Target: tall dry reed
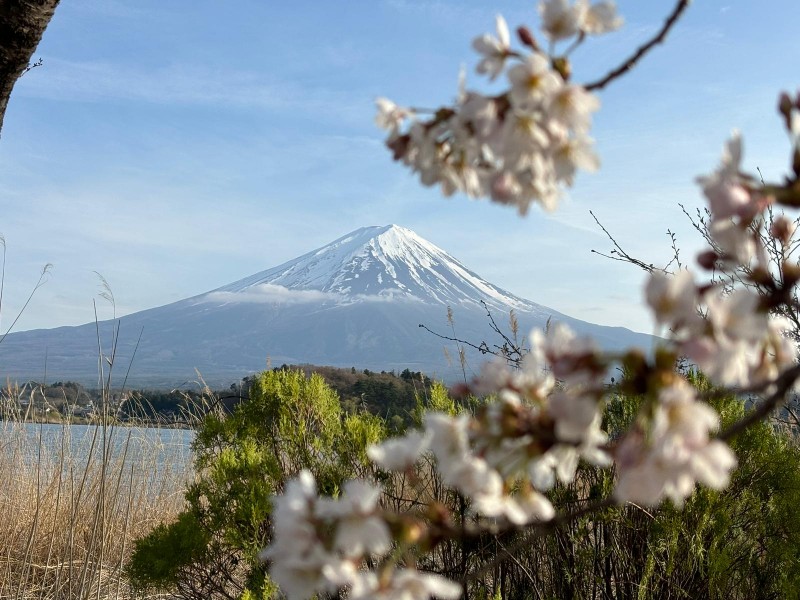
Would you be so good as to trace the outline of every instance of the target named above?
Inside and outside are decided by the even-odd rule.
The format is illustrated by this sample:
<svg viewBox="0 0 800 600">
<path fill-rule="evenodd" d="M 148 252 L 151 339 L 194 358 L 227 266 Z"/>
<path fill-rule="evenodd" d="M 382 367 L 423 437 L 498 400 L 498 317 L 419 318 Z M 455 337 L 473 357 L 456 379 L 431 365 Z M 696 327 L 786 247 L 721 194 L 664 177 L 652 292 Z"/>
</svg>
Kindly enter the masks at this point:
<svg viewBox="0 0 800 600">
<path fill-rule="evenodd" d="M 93 599 L 128 598 L 136 596 L 124 578 L 124 564 L 130 554 L 134 540 L 150 531 L 155 525 L 173 518 L 184 505 L 183 493 L 192 471 L 188 447 L 179 440 L 182 432 L 110 425 L 110 419 L 103 418 L 100 425 L 86 427 L 67 423 L 56 425 L 40 425 L 27 420 L 19 402 L 22 391 L 6 390 L 0 410 L 4 419 L 0 424 L 0 599 Z M 30 393 L 30 401 L 34 401 L 35 391 Z"/>
</svg>

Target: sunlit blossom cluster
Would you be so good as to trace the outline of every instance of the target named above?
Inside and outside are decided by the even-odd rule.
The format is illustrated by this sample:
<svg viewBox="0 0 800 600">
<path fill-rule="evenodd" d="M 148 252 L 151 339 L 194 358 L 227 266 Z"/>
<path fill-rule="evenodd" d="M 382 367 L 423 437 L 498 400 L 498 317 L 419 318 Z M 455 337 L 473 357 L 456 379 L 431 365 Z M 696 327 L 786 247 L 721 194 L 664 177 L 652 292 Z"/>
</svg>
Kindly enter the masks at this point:
<svg viewBox="0 0 800 600">
<path fill-rule="evenodd" d="M 499 359 L 485 363 L 476 379 L 453 389 L 454 394 L 485 399 L 475 413 L 425 415 L 419 428 L 367 448 L 367 456 L 384 475 L 414 479 L 419 470 L 435 467 L 439 480 L 462 498 L 466 509 L 459 526 L 441 505 L 409 515 L 394 514 L 384 506 L 382 485 L 361 480 L 346 482 L 337 499 L 318 497 L 313 475 L 305 470 L 274 500 L 272 543 L 263 553 L 272 577 L 290 599 L 344 591 L 347 598 L 407 599 L 460 598 L 463 587 L 439 575 L 417 570 L 417 558 L 448 537 L 536 525 L 557 517 L 546 493 L 559 483 L 573 483 L 580 463 L 613 469 L 615 487 L 610 502 L 655 506 L 667 498 L 679 507 L 700 484 L 723 490 L 738 460 L 718 432 L 721 418 L 673 364 L 682 355 L 720 386 L 772 393 L 779 378 L 797 362 L 797 346 L 784 334 L 789 324 L 773 312 L 789 301 L 787 293 L 800 279 L 800 270 L 785 264 L 770 267 L 764 243 L 792 244 L 793 224 L 781 216 L 765 224 L 764 211 L 777 202 L 800 207 L 800 93 L 796 99 L 783 95 L 779 107 L 792 140 L 795 177 L 784 186 L 765 186 L 741 172 L 742 143 L 738 133 L 726 144 L 720 167 L 697 180 L 709 205 L 708 240 L 712 246 L 697 259 L 701 267 L 713 273 L 740 270 L 745 285 L 732 290 L 712 279 L 703 283 L 689 270 L 650 273 L 644 296 L 666 341 L 649 356 L 638 350 L 604 354 L 591 339 L 579 337 L 563 323 L 529 334 L 529 349 L 518 365 Z M 481 57 L 476 70 L 493 81 L 505 73 L 510 89 L 493 97 L 462 89 L 456 106 L 437 110 L 425 121 L 418 111 L 379 99 L 377 123 L 389 132 L 387 143 L 397 158 L 412 168 L 426 185 L 439 185 L 447 196 L 457 191 L 515 206 L 524 214 L 532 201 L 553 209 L 563 185 L 571 185 L 576 170 L 597 168 L 588 133 L 591 115 L 600 104 L 586 89 L 570 83 L 567 58 L 546 55 L 527 29 L 518 31 L 526 52 L 512 51 L 506 22 L 498 16 L 496 34 L 479 37 L 472 44 Z M 545 0 L 539 8 L 543 34 L 551 44 L 614 30 L 622 24 L 612 2 Z M 612 438 L 601 428 L 607 399 L 616 392 L 609 373 L 621 365 L 632 391 L 643 399 L 630 429 Z"/>
<path fill-rule="evenodd" d="M 485 364 L 479 377 L 465 391 L 480 395 L 496 395 L 497 399 L 473 417 L 465 414 L 453 416 L 433 412 L 425 417 L 425 432 L 413 431 L 404 438 L 392 440 L 370 450 L 370 457 L 381 467 L 388 470 L 410 469 L 423 451 L 431 450 L 444 483 L 456 489 L 471 501 L 471 511 L 478 516 L 502 518 L 519 525 L 551 518 L 554 513 L 552 505 L 540 492 L 550 490 L 557 480 L 567 483 L 573 480 L 580 457 L 596 465 L 608 464 L 609 458 L 602 448 L 608 437 L 600 430 L 602 382 L 596 381 L 606 370 L 599 361 L 599 351 L 588 340 L 578 339 L 566 325 L 557 324 L 545 334 L 538 332 L 533 336 L 534 344 L 518 370 L 499 360 Z M 556 390 L 554 372 L 568 375 Z M 405 465 L 397 460 L 401 456 L 410 459 Z"/>
<path fill-rule="evenodd" d="M 740 288 L 729 293 L 714 284 L 697 285 L 691 271 L 683 270 L 673 276 L 654 271 L 646 285 L 646 300 L 655 313 L 656 320 L 667 328 L 670 338 L 677 344 L 679 351 L 691 360 L 716 383 L 726 386 L 748 387 L 765 383 L 776 378 L 782 370 L 794 364 L 797 359 L 797 347 L 785 333 L 791 327 L 787 319 L 771 315 L 769 298 L 749 288 Z M 763 211 L 774 201 L 740 173 L 742 149 L 740 136 L 736 133 L 726 145 L 720 167 L 712 174 L 698 179 L 708 203 L 711 218 L 709 233 L 717 248 L 700 255 L 701 264 L 712 254 L 711 268 L 745 268 L 756 277 L 771 277 L 763 241 Z M 791 223 L 781 216 L 765 234 L 784 244 L 792 237 Z"/>
<path fill-rule="evenodd" d="M 614 494 L 620 500 L 646 505 L 657 505 L 665 496 L 680 506 L 687 497 L 692 494 L 698 482 L 716 489 L 722 489 L 728 485 L 731 470 L 736 466 L 735 455 L 724 442 L 711 439 L 709 434 L 719 428 L 719 416 L 709 405 L 697 399 L 695 390 L 685 379 L 676 374 L 673 381 L 659 391 L 650 422 L 645 430 L 635 428 L 628 432 L 616 450 L 615 457 L 619 478 Z"/>
<path fill-rule="evenodd" d="M 697 178 L 707 200 L 711 216 L 709 231 L 721 254 L 716 258 L 726 264 L 739 264 L 765 267 L 767 262 L 763 247 L 759 242 L 757 234 L 757 227 L 751 227 L 765 208 L 774 201 L 771 196 L 763 193 L 741 174 L 742 142 L 738 132 L 734 132 L 724 149 L 721 165 L 712 175 Z"/>
<path fill-rule="evenodd" d="M 794 364 L 797 358 L 797 349 L 794 342 L 784 334 L 790 327 L 786 319 L 770 315 L 762 303 L 762 298 L 754 291 L 742 288 L 728 294 L 714 286 L 701 287 L 695 284 L 692 272 L 682 271 L 672 277 L 657 272 L 652 274 L 647 284 L 646 295 L 648 303 L 655 311 L 657 320 L 668 327 L 669 336 L 676 344 L 680 352 L 692 361 L 715 382 L 721 385 L 745 388 L 775 379 L 782 370 Z"/>
<path fill-rule="evenodd" d="M 497 16 L 496 35 L 486 34 L 473 40 L 473 47 L 480 56 L 476 71 L 493 81 L 505 72 L 508 88 L 496 96 L 461 88 L 455 106 L 438 109 L 428 118 L 422 118 L 426 111 L 400 106 L 385 98 L 377 99 L 377 124 L 389 132 L 386 143 L 395 158 L 411 168 L 426 186 L 438 185 L 446 196 L 459 192 L 474 198 L 487 197 L 498 203 L 515 206 L 523 215 L 534 201 L 549 211 L 557 205 L 563 187 L 572 185 L 577 170 L 594 171 L 600 166 L 589 136 L 592 113 L 599 109 L 599 99 L 581 86 L 570 82 L 569 63 L 566 55 L 557 56 L 544 53 L 527 28 L 519 31 L 524 50 L 512 50 L 508 27 L 502 16 Z M 585 0 L 548 0 L 540 3 L 541 30 L 552 44 L 573 38 L 579 43 L 587 36 L 616 30 L 622 23 L 612 2 L 589 3 Z"/>
<path fill-rule="evenodd" d="M 298 477 L 288 483 L 284 494 L 276 498 L 273 513 L 274 531 L 273 542 L 262 554 L 263 559 L 271 561 L 271 575 L 289 600 L 313 598 L 318 593 L 333 592 L 342 587 L 349 589 L 349 599 L 372 600 L 426 600 L 430 598 L 453 599 L 460 597 L 462 587 L 441 576 L 420 572 L 411 567 L 396 568 L 392 563 L 386 563 L 380 574 L 364 568 L 365 559 L 383 557 L 391 548 L 390 530 L 378 511 L 379 488 L 364 481 L 351 481 L 346 484 L 340 499 L 318 497 L 314 478 L 310 472 L 302 471 Z"/>
</svg>

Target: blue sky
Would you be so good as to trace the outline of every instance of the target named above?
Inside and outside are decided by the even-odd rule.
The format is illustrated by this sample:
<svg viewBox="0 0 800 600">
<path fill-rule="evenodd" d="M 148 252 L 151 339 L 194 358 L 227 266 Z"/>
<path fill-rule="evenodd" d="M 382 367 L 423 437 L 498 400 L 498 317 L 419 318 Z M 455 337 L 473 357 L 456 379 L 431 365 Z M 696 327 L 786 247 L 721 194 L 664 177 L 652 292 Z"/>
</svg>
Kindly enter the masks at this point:
<svg viewBox="0 0 800 600">
<path fill-rule="evenodd" d="M 591 254 L 611 247 L 588 213 L 591 208 L 633 255 L 663 263 L 670 254 L 667 227 L 676 232 L 688 262 L 700 244 L 677 205 L 700 206 L 694 177 L 715 168 L 724 141 L 735 126 L 744 132 L 746 166 L 777 179 L 787 163 L 788 145 L 775 110 L 778 92 L 798 89 L 800 4 L 793 0 L 695 2 L 664 46 L 657 48 L 636 70 L 600 94 L 602 104 L 592 131 L 603 166 L 598 174 L 581 176 L 559 210 L 551 216 L 535 209 L 523 220 L 511 210 L 459 197 L 443 200 L 435 190 L 421 188 L 405 169 L 392 162 L 373 123 L 375 97 L 386 96 L 402 104 L 433 107 L 453 100 L 461 64 L 469 70 L 469 87 L 484 89 L 469 42 L 494 28 L 494 15 L 501 12 L 511 25 L 536 23 L 535 2 L 468 0 L 383 0 L 263 2 L 64 0 L 35 55 L 45 62 L 20 80 L 12 96 L 0 142 L 0 228 L 9 247 L 2 320 L 9 325 L 46 262 L 55 266 L 15 329 L 76 325 L 93 320 L 101 272 L 114 290 L 118 316 L 198 294 L 278 264 L 365 225 L 401 224 L 442 247 L 488 280 L 516 294 L 588 321 L 650 331 L 650 319 L 641 305 L 642 272 Z M 589 41 L 574 54 L 575 80 L 584 82 L 601 76 L 657 30 L 672 3 L 630 0 L 617 3 L 627 23 L 620 32 Z M 99 317 L 112 317 L 109 305 L 99 300 Z"/>
</svg>

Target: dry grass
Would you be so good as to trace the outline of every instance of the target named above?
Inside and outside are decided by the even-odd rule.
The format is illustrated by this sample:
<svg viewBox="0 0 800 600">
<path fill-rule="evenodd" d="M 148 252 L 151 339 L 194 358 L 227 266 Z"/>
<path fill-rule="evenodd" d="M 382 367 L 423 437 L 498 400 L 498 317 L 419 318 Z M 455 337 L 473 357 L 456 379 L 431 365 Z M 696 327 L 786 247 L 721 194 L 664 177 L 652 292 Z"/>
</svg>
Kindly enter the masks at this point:
<svg viewBox="0 0 800 600">
<path fill-rule="evenodd" d="M 0 422 L 0 599 L 90 599 L 128 598 L 136 596 L 126 583 L 123 570 L 135 539 L 147 533 L 157 524 L 172 519 L 184 505 L 183 495 L 191 468 L 189 449 L 179 442 L 182 432 L 173 430 L 154 431 L 131 427 L 62 425 L 39 425 L 26 422 L 24 417 Z"/>
</svg>

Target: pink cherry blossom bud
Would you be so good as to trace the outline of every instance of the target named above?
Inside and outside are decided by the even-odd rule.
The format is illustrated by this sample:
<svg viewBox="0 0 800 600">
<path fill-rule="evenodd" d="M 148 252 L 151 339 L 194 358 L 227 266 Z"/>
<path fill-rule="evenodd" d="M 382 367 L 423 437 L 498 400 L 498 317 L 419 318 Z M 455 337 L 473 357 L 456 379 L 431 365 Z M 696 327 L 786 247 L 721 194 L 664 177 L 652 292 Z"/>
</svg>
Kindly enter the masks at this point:
<svg viewBox="0 0 800 600">
<path fill-rule="evenodd" d="M 466 398 L 470 393 L 471 389 L 469 385 L 465 383 L 457 383 L 450 388 L 450 392 L 451 396 L 458 398 Z"/>
<path fill-rule="evenodd" d="M 724 180 L 716 181 L 711 185 L 705 187 L 704 192 L 708 200 L 713 217 L 719 219 L 725 219 L 737 215 L 741 215 L 745 212 L 752 212 L 752 210 L 748 211 L 748 207 L 751 203 L 751 196 L 747 189 L 741 185 Z"/>
<path fill-rule="evenodd" d="M 405 157 L 410 147 L 410 136 L 406 134 L 394 137 L 386 142 L 387 147 L 393 151 L 393 160 L 399 160 Z"/>
<path fill-rule="evenodd" d="M 528 28 L 524 26 L 520 26 L 517 30 L 517 34 L 522 44 L 538 52 L 539 47 L 536 41 L 531 32 Z"/>
<path fill-rule="evenodd" d="M 790 262 L 785 262 L 782 267 L 783 271 L 784 285 L 790 287 L 800 280 L 800 267 L 797 265 Z"/>
<path fill-rule="evenodd" d="M 782 214 L 774 220 L 770 228 L 770 235 L 781 242 L 782 244 L 786 245 L 792 237 L 795 231 L 796 227 L 795 223 Z"/>
<path fill-rule="evenodd" d="M 705 269 L 709 270 L 713 270 L 719 258 L 718 254 L 712 250 L 708 250 L 699 254 L 697 258 L 697 261 L 700 266 Z"/>
<path fill-rule="evenodd" d="M 491 192 L 491 196 L 494 201 L 503 204 L 509 204 L 514 202 L 521 192 L 521 187 L 514 175 L 507 171 L 503 171 L 492 181 Z"/>
<path fill-rule="evenodd" d="M 800 146 L 796 146 L 794 150 L 793 157 L 793 161 L 792 165 L 793 171 L 796 177 L 800 177 Z"/>
<path fill-rule="evenodd" d="M 791 97 L 784 91 L 780 96 L 778 105 L 778 109 L 781 115 L 783 116 L 787 129 L 791 129 L 791 113 L 794 107 Z"/>
</svg>

